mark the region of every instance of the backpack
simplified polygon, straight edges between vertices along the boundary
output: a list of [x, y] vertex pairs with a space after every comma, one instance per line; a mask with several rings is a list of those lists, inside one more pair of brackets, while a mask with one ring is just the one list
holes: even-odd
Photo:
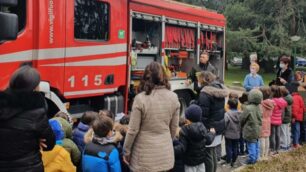
[[[101, 144], [90, 142], [92, 143], [87, 144], [85, 147], [83, 154], [83, 161], [82, 159], [83, 167], [83, 172], [108, 172], [112, 172], [116, 171], [117, 172], [121, 172], [119, 157], [119, 152], [118, 155], [118, 165], [117, 162], [115, 166], [110, 162], [111, 158], [111, 154], [116, 148], [117, 147], [113, 144], [99, 145]], [[100, 169], [95, 168], [95, 167], [99, 165]], [[118, 152], [117, 149], [116, 152]]]

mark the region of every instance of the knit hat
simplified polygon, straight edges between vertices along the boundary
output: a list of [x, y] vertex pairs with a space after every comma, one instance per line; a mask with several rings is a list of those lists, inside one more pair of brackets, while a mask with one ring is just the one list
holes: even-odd
[[298, 92], [298, 88], [300, 85], [300, 83], [296, 81], [294, 81], [290, 84], [289, 89], [290, 93]]
[[259, 103], [260, 105], [263, 99], [263, 95], [261, 91], [257, 89], [253, 89], [249, 92], [248, 97], [248, 102], [254, 104], [258, 105]]
[[64, 132], [64, 137], [70, 139], [72, 139], [72, 125], [66, 120], [62, 118], [58, 117], [54, 117], [53, 119], [58, 121], [62, 127], [62, 128]]
[[40, 81], [40, 75], [37, 70], [29, 66], [23, 66], [14, 72], [10, 80], [9, 87], [11, 89], [17, 91], [32, 91], [39, 85]]
[[197, 105], [193, 104], [189, 106], [185, 111], [185, 115], [186, 119], [187, 119], [192, 122], [199, 122], [201, 121], [202, 113], [202, 109]]
[[64, 140], [64, 130], [63, 132], [62, 127], [60, 123], [56, 120], [52, 119], [49, 120], [49, 125], [50, 125], [52, 129], [56, 139], [56, 143], [59, 144], [62, 140], [63, 138]]

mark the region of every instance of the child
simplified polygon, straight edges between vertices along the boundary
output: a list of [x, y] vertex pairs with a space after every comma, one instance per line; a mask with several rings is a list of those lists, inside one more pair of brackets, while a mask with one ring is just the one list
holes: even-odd
[[185, 172], [201, 172], [205, 171], [205, 166], [204, 161], [206, 157], [205, 149], [206, 145], [210, 145], [214, 139], [215, 132], [212, 128], [210, 133], [201, 122], [202, 112], [201, 108], [197, 105], [192, 105], [187, 108], [185, 112], [185, 116], [187, 121], [186, 125], [182, 127], [179, 136], [179, 144], [174, 147], [176, 157], [182, 155], [183, 155], [183, 160], [185, 167]]
[[118, 150], [120, 154], [120, 158], [121, 168], [122, 172], [130, 172], [128, 165], [125, 163], [123, 161], [122, 156], [123, 158], [123, 153], [122, 149], [124, 144], [125, 139], [128, 128], [129, 120], [130, 122], [130, 116], [128, 115], [124, 115], [120, 120], [119, 124], [114, 124], [114, 131], [115, 129], [116, 133], [120, 133], [122, 135], [122, 139], [119, 142], [117, 146]]
[[298, 82], [293, 82], [292, 85], [292, 95], [293, 99], [292, 110], [292, 127], [293, 143], [293, 147], [295, 148], [299, 148], [300, 146], [299, 142], [300, 134], [300, 126], [303, 121], [304, 109], [304, 103], [303, 99], [298, 92], [298, 88], [299, 84]]
[[272, 100], [274, 103], [274, 108], [272, 112], [271, 121], [271, 132], [270, 141], [271, 155], [279, 154], [278, 153], [278, 152], [280, 148], [280, 127], [282, 123], [282, 114], [285, 108], [286, 106], [287, 108], [287, 103], [282, 96], [280, 90], [279, 86], [274, 85], [272, 86], [271, 87], [272, 94], [273, 96]]
[[63, 112], [59, 111], [57, 114], [56, 113], [54, 117], [59, 117], [64, 119], [69, 122], [69, 118], [67, 114]]
[[244, 80], [244, 89], [245, 87], [246, 91], [248, 91], [252, 90], [254, 88], [258, 88], [264, 85], [264, 83], [262, 77], [256, 73], [259, 71], [259, 65], [256, 63], [252, 63], [250, 66], [250, 74], [246, 75], [246, 76]]
[[262, 116], [262, 125], [260, 137], [260, 145], [261, 159], [264, 160], [268, 158], [269, 148], [270, 148], [269, 139], [271, 132], [271, 118], [272, 112], [274, 108], [274, 102], [270, 99], [272, 94], [270, 87], [261, 87], [260, 90], [262, 92], [263, 96], [263, 100], [261, 104]]
[[44, 166], [44, 171], [47, 172], [56, 172], [54, 171], [61, 172], [76, 172], [76, 168], [73, 164], [70, 157], [69, 153], [61, 146], [62, 144], [62, 140], [64, 137], [64, 133], [60, 124], [57, 120], [49, 120], [49, 123], [54, 133], [56, 140], [56, 144], [52, 150], [50, 151], [43, 151], [42, 154], [42, 158]]
[[294, 76], [294, 80], [300, 83], [301, 85], [304, 81], [303, 72], [299, 71], [296, 71]]
[[[175, 172], [185, 172], [183, 158], [183, 154], [176, 154], [175, 159], [175, 163], [173, 169], [170, 171]], [[179, 122], [179, 127], [177, 129], [176, 135], [174, 139], [173, 140], [173, 145], [174, 147], [179, 145], [180, 144], [179, 139], [179, 134], [181, 130], [181, 129], [185, 124], [186, 126], [186, 119], [182, 117], [180, 117]]]
[[[239, 97], [237, 93], [233, 92], [232, 91], [229, 95], [228, 100], [232, 99], [236, 99], [238, 101], [238, 105], [237, 110], [240, 111], [241, 111], [241, 105], [239, 101]], [[226, 104], [225, 106], [225, 110], [227, 113], [230, 109], [228, 104]]]
[[[114, 122], [115, 117], [114, 115], [111, 111], [105, 110], [101, 110], [98, 115], [98, 117], [105, 116], [106, 116], [112, 119], [113, 124]], [[92, 128], [90, 128], [86, 133], [84, 136], [84, 140], [85, 144], [86, 144], [91, 142], [93, 137], [93, 133], [94, 133]], [[120, 130], [122, 126], [115, 123], [114, 126], [115, 131], [116, 137], [118, 140], [115, 142], [118, 142], [122, 140], [122, 135], [121, 135], [119, 130]]]
[[83, 152], [85, 146], [84, 137], [85, 133], [89, 130], [89, 128], [93, 121], [97, 118], [98, 114], [98, 113], [91, 111], [86, 111], [81, 118], [79, 123], [77, 127], [73, 132], [73, 140], [76, 144], [81, 152]]
[[64, 112], [60, 111], [58, 113], [53, 116], [55, 117], [59, 117], [64, 119], [70, 123], [71, 124], [73, 124], [73, 120], [72, 120], [71, 116]]
[[52, 119], [54, 119], [58, 121], [61, 125], [64, 133], [64, 139], [61, 141], [63, 142], [62, 146], [70, 153], [71, 159], [74, 165], [77, 166], [78, 166], [81, 157], [81, 153], [77, 146], [72, 140], [72, 127], [70, 123], [64, 119], [59, 117], [56, 117]]
[[247, 160], [246, 163], [249, 164], [253, 164], [257, 162], [259, 155], [259, 151], [260, 147], [259, 142], [259, 138], [261, 126], [262, 125], [261, 112], [259, 105], [262, 101], [263, 97], [262, 93], [258, 90], [254, 89], [249, 92], [248, 99], [248, 103], [243, 110], [240, 120], [244, 140], [246, 141], [249, 155]]
[[108, 116], [110, 118], [114, 121], [115, 121], [115, 115], [112, 111], [104, 109], [105, 110], [100, 110], [99, 112], [99, 116], [104, 115]]
[[[247, 149], [245, 143], [245, 142], [242, 135], [242, 131], [240, 132], [239, 147], [239, 155], [243, 155], [247, 154]], [[241, 97], [238, 98], [240, 103], [241, 103], [241, 110], [243, 111], [247, 105], [248, 103], [248, 92], [244, 92]]]
[[282, 122], [280, 134], [280, 147], [281, 149], [286, 151], [289, 150], [291, 143], [290, 129], [289, 131], [292, 115], [292, 108], [291, 106], [293, 102], [293, 99], [289, 92], [285, 86], [280, 86], [280, 89], [282, 96], [287, 103], [288, 106], [284, 109], [282, 116]]
[[237, 110], [238, 104], [238, 100], [236, 99], [229, 99], [227, 103], [230, 109], [229, 111], [225, 113], [225, 130], [224, 137], [225, 135], [226, 153], [226, 162], [231, 164], [232, 168], [234, 166], [234, 162], [235, 163], [238, 156], [238, 149], [240, 134], [241, 131], [239, 117], [240, 119], [241, 114], [242, 113]]
[[113, 126], [113, 120], [108, 117], [103, 115], [98, 117], [93, 123], [92, 126], [94, 134], [92, 141], [86, 145], [83, 153], [83, 157], [82, 162], [83, 172], [121, 172], [121, 167], [119, 157], [119, 153], [116, 147], [114, 140], [115, 135], [113, 131], [112, 132]]

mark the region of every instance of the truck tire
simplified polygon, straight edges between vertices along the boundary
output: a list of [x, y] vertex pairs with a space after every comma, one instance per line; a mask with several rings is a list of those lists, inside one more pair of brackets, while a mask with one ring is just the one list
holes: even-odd
[[185, 117], [185, 113], [184, 115], [186, 109], [189, 105], [189, 104], [193, 98], [192, 93], [191, 95], [190, 91], [186, 90], [178, 90], [180, 91], [175, 91], [175, 92], [178, 96], [179, 101], [181, 106], [180, 107], [180, 117], [184, 117], [183, 118]]

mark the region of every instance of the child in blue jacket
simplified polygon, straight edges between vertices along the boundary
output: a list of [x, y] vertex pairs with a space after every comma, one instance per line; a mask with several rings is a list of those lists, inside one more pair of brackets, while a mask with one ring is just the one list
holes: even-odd
[[89, 129], [94, 120], [98, 117], [98, 113], [92, 111], [88, 111], [83, 114], [77, 127], [73, 131], [73, 140], [76, 144], [81, 152], [83, 152], [85, 146], [84, 137], [85, 134]]
[[100, 116], [93, 122], [92, 126], [94, 134], [92, 141], [86, 145], [83, 153], [83, 157], [82, 162], [83, 172], [121, 172], [121, 166], [119, 157], [119, 153], [116, 147], [116, 136], [112, 130], [113, 128], [113, 120], [106, 116]]

